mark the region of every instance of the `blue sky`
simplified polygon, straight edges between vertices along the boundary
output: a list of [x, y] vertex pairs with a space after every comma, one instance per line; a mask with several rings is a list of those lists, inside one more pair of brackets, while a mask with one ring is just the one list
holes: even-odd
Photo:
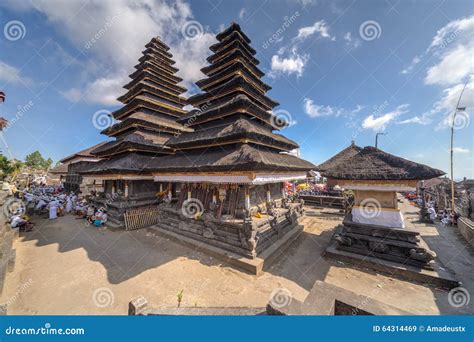
[[322, 162], [354, 141], [360, 146], [373, 145], [376, 131], [389, 133], [379, 138], [379, 147], [391, 153], [447, 171], [449, 167], [450, 117], [464, 83], [468, 82], [461, 104], [467, 111], [459, 113], [455, 128], [455, 178], [473, 178], [473, 125], [471, 121], [474, 105], [474, 8], [471, 1], [312, 1], [308, 0], [252, 1], [229, 1], [211, 0], [170, 2], [158, 0], [114, 1], [3, 1], [0, 5], [0, 87], [7, 95], [7, 100], [0, 108], [0, 114], [12, 122], [4, 133], [14, 157], [21, 159], [36, 149], [56, 161], [67, 155], [106, 139], [99, 131], [106, 122], [96, 122], [101, 115], [118, 107], [115, 98], [124, 92], [123, 88], [147, 41], [158, 34], [170, 46], [189, 94], [197, 91], [192, 83], [204, 77], [199, 71], [210, 52], [207, 47], [215, 42], [215, 35], [232, 21], [237, 21], [251, 39], [262, 69], [268, 75], [263, 79], [274, 88], [268, 94], [281, 104], [273, 110], [293, 123], [280, 132], [300, 143], [302, 157], [315, 163]]

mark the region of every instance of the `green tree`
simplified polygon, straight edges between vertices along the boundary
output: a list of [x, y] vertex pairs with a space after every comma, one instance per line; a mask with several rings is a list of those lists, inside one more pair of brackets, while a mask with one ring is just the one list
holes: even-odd
[[3, 175], [7, 175], [11, 174], [14, 170], [13, 166], [12, 166], [10, 161], [3, 155], [0, 154], [0, 169]]
[[25, 161], [26, 166], [27, 166], [34, 169], [46, 169], [50, 168], [53, 162], [51, 158], [45, 159], [44, 158], [39, 151], [36, 151], [26, 156]]

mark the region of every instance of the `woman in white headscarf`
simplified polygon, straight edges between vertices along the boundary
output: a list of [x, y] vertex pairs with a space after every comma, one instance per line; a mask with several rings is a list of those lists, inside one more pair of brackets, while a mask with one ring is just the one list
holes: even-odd
[[73, 200], [72, 202], [71, 196], [68, 196], [66, 200], [66, 207], [65, 209], [66, 213], [70, 213], [72, 210], [73, 204]]
[[56, 199], [51, 200], [48, 205], [49, 211], [49, 218], [50, 220], [55, 219], [57, 218], [57, 214], [59, 203]]

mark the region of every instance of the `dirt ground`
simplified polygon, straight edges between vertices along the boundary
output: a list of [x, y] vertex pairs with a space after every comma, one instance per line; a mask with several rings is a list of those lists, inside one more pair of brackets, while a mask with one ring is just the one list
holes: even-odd
[[[152, 306], [177, 306], [178, 294], [182, 289], [182, 306], [238, 306], [261, 307], [266, 305], [275, 289], [283, 287], [290, 291], [294, 298], [303, 301], [317, 279], [376, 299], [415, 314], [447, 314], [474, 313], [473, 303], [457, 310], [448, 304], [446, 292], [421, 284], [416, 284], [377, 274], [369, 270], [356, 269], [337, 262], [327, 261], [321, 255], [328, 244], [335, 227], [341, 220], [341, 216], [327, 215], [320, 210], [308, 208], [302, 223], [306, 226], [303, 234], [272, 264], [266, 267], [264, 274], [258, 277], [244, 273], [198, 251], [160, 237], [151, 228], [134, 231], [114, 231], [104, 228], [85, 226], [83, 221], [71, 216], [62, 217], [54, 221], [36, 219], [37, 226], [33, 232], [23, 233], [15, 243], [17, 258], [14, 272], [8, 274], [1, 303], [8, 303], [8, 314], [35, 315], [64, 314], [68, 315], [113, 314], [122, 315], [127, 314], [128, 303], [134, 296], [143, 295]], [[474, 258], [472, 249], [462, 242], [462, 237], [449, 228], [430, 225], [421, 225], [416, 227], [429, 238], [428, 245], [437, 252], [444, 265], [458, 274], [470, 292], [474, 294]], [[408, 219], [414, 220], [413, 207], [403, 206]]]

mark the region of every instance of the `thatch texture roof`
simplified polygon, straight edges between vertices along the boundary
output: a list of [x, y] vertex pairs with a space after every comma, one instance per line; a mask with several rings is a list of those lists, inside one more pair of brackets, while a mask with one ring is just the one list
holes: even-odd
[[148, 111], [154, 111], [172, 116], [179, 117], [187, 112], [180, 108], [170, 105], [164, 103], [143, 95], [138, 95], [125, 105], [121, 108], [113, 112], [112, 114], [114, 118], [119, 120], [134, 112], [143, 110]]
[[180, 124], [175, 121], [166, 119], [149, 113], [139, 112], [135, 112], [129, 116], [124, 120], [105, 129], [100, 133], [111, 136], [126, 129], [137, 127], [144, 127], [149, 129], [158, 131], [164, 129], [169, 131], [186, 132], [192, 132], [193, 129]]
[[261, 144], [274, 146], [284, 150], [291, 150], [299, 147], [297, 143], [281, 135], [273, 133], [269, 130], [245, 118], [241, 118], [231, 122], [224, 121], [219, 125], [204, 129], [201, 129], [194, 132], [173, 137], [168, 142], [169, 146], [177, 148], [196, 145], [207, 145], [219, 143], [223, 143], [227, 141], [234, 141], [238, 139], [249, 139]]
[[351, 145], [341, 151], [323, 163], [317, 166], [317, 170], [320, 172], [331, 168], [338, 164], [344, 164], [346, 161], [348, 159], [359, 153], [363, 148], [356, 145], [352, 141]]
[[128, 83], [123, 87], [126, 89], [130, 89], [134, 87], [138, 83], [142, 80], [145, 80], [151, 82], [160, 86], [177, 95], [185, 92], [187, 88], [185, 88], [161, 78], [153, 72], [147, 69], [143, 69], [145, 70], [140, 70], [133, 74], [134, 78]]
[[68, 173], [68, 167], [69, 163], [63, 163], [55, 167], [50, 169], [48, 172], [53, 174], [64, 175]]
[[117, 100], [123, 103], [130, 101], [134, 96], [141, 95], [146, 96], [146, 94], [151, 94], [164, 100], [168, 101], [174, 105], [181, 107], [186, 106], [186, 99], [169, 91], [159, 86], [154, 83], [147, 80], [141, 80], [134, 85], [127, 93], [117, 98]]
[[220, 148], [204, 151], [198, 151], [191, 153], [178, 152], [173, 155], [154, 157], [140, 155], [133, 153], [126, 154], [96, 163], [82, 173], [95, 174], [117, 172], [143, 173], [160, 172], [196, 172], [219, 171], [263, 171], [276, 172], [307, 171], [316, 167], [313, 164], [288, 154], [280, 154], [257, 149], [244, 143], [239, 149], [232, 149]]
[[234, 32], [238, 32], [241, 36], [243, 40], [250, 44], [252, 42], [251, 41], [247, 35], [242, 31], [240, 25], [234, 22], [232, 22], [228, 28], [216, 35], [216, 38], [220, 41], [221, 41], [225, 40], [228, 36]]
[[252, 99], [254, 103], [257, 103], [264, 108], [269, 110], [280, 104], [278, 102], [263, 94], [253, 85], [246, 80], [243, 76], [239, 75], [233, 77], [229, 80], [215, 88], [206, 92], [194, 95], [188, 98], [188, 102], [194, 106], [199, 105], [208, 101], [212, 101], [218, 98], [228, 95], [237, 96], [235, 95], [246, 93]]
[[262, 88], [263, 92], [269, 91], [273, 88], [268, 85], [252, 73], [251, 69], [248, 68], [246, 63], [239, 60], [232, 64], [228, 67], [223, 69], [209, 77], [196, 82], [196, 85], [203, 90], [214, 87], [225, 80], [227, 81], [237, 75], [241, 74], [247, 79], [251, 82], [255, 83], [257, 87]]
[[241, 50], [237, 49], [233, 49], [231, 52], [221, 59], [219, 59], [208, 66], [202, 68], [201, 71], [206, 75], [211, 75], [224, 68], [230, 63], [235, 62], [238, 60], [248, 64], [250, 69], [259, 77], [264, 76], [264, 73], [257, 67], [258, 61], [257, 59], [245, 53]]
[[82, 158], [87, 158], [92, 157], [90, 158], [94, 158], [96, 157], [91, 154], [91, 151], [96, 150], [94, 149], [98, 148], [107, 143], [108, 142], [102, 142], [100, 143], [92, 146], [61, 159], [59, 162], [64, 164], [72, 161], [77, 158], [77, 159]]
[[367, 146], [357, 153], [353, 155], [335, 162], [330, 167], [326, 166], [322, 172], [322, 175], [328, 178], [352, 180], [417, 180], [434, 178], [445, 174], [443, 171], [421, 164], [390, 154], [371, 146]]
[[[114, 141], [107, 142], [106, 144], [102, 145], [91, 152], [92, 154], [101, 156], [102, 155], [107, 155], [111, 153], [115, 153], [125, 151], [130, 149], [154, 152], [155, 151], [161, 151], [165, 152], [170, 149], [165, 145], [170, 136], [161, 136], [156, 134], [152, 134], [140, 131], [135, 131], [135, 132], [128, 134], [122, 138], [118, 139]], [[171, 151], [167, 152], [170, 153]]]
[[[251, 56], [256, 55], [256, 50], [253, 48], [243, 40], [241, 35], [237, 32], [233, 32], [233, 33], [229, 35], [226, 39], [210, 46], [209, 49], [215, 53], [214, 56], [222, 55], [226, 53], [232, 49], [236, 47], [243, 50]], [[213, 60], [206, 59], [210, 62]]]
[[245, 45], [239, 40], [234, 40], [234, 41], [226, 45], [226, 47], [217, 53], [213, 54], [205, 59], [210, 63], [217, 63], [226, 58], [232, 54], [236, 51], [240, 51], [242, 56], [251, 63], [257, 65], [261, 62], [257, 59], [245, 49]]
[[251, 116], [255, 117], [271, 126], [275, 129], [280, 129], [287, 125], [280, 124], [273, 116], [273, 114], [261, 108], [255, 104], [245, 94], [240, 94], [233, 97], [228, 98], [218, 102], [214, 102], [206, 106], [202, 111], [196, 110], [192, 111], [178, 119], [179, 122], [185, 125], [194, 126], [205, 122], [240, 113], [247, 113]]
[[217, 148], [190, 152], [177, 151], [175, 155], [166, 156], [156, 159], [149, 163], [145, 170], [154, 171], [191, 172], [222, 171], [255, 171], [259, 170], [284, 172], [289, 171], [307, 171], [315, 167], [313, 164], [291, 155], [277, 153], [254, 147], [247, 144], [243, 144], [237, 147], [225, 146], [221, 146]]

